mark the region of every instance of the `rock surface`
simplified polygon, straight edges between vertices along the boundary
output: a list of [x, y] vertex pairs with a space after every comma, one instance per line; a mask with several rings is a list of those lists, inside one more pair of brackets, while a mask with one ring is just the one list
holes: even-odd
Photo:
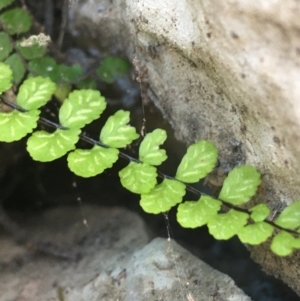
[[[113, 272], [120, 273], [134, 250], [142, 247], [149, 242], [150, 238], [142, 221], [138, 216], [122, 208], [102, 208], [94, 206], [82, 206], [82, 211], [77, 207], [62, 207], [46, 211], [39, 215], [27, 216], [23, 219], [19, 217], [13, 218], [24, 232], [23, 239], [26, 234], [30, 249], [24, 247], [14, 246], [12, 240], [2, 235], [1, 240], [1, 246], [3, 250], [1, 260], [0, 289], [1, 293], [0, 300], [36, 301], [65, 300], [62, 296], [72, 289], [79, 288], [83, 289], [85, 285], [100, 275], [106, 275], [113, 282], [114, 276]], [[11, 258], [8, 263], [7, 254], [17, 254]], [[87, 226], [83, 224], [83, 217], [87, 222]], [[106, 300], [118, 300], [113, 297]], [[29, 249], [37, 250], [39, 252], [33, 252]], [[73, 300], [83, 300], [74, 298]]]
[[250, 298], [244, 295], [244, 293], [235, 287], [234, 282], [227, 276], [213, 269], [192, 255], [173, 241], [169, 241], [161, 238], [156, 238], [143, 248], [134, 253], [128, 265], [128, 278], [131, 279], [127, 284], [127, 288], [126, 301], [153, 300], [173, 300], [206, 301], [210, 298], [219, 298], [216, 300], [229, 300], [250, 301]]
[[[300, 93], [300, 4], [298, 0], [252, 2], [240, 0], [226, 2], [218, 0], [208, 1], [191, 0], [187, 1], [173, 0], [163, 2], [155, 0], [117, 0], [112, 2], [108, 0], [92, 1], [77, 1], [70, 9], [70, 32], [79, 37], [83, 46], [96, 48], [106, 52], [127, 55], [131, 60], [137, 57], [136, 63], [144, 75], [143, 84], [149, 98], [160, 107], [173, 126], [177, 137], [188, 144], [201, 139], [211, 139], [220, 150], [220, 166], [210, 178], [211, 185], [220, 186], [225, 174], [237, 164], [245, 163], [255, 165], [263, 175], [263, 184], [260, 190], [258, 200], [267, 202], [273, 210], [274, 215], [286, 205], [299, 198], [300, 148], [300, 107], [299, 103]], [[272, 256], [267, 245], [252, 249], [252, 255], [269, 272], [281, 278], [300, 295], [299, 270], [299, 252], [289, 259]]]
[[[143, 222], [137, 215], [122, 208], [106, 208], [94, 206], [83, 206], [81, 213], [79, 208], [65, 207], [48, 210], [38, 217], [34, 216], [25, 220], [17, 219], [19, 224], [28, 235], [29, 241], [37, 249], [47, 252], [48, 256], [29, 252], [26, 248], [15, 245], [13, 241], [2, 233], [0, 237], [1, 248], [0, 261], [1, 265], [0, 274], [0, 301], [14, 300], [19, 301], [80, 301], [84, 300], [93, 301], [126, 301], [183, 300], [206, 301], [215, 296], [221, 301], [251, 301], [239, 288], [237, 288], [229, 277], [211, 268], [174, 242], [159, 238], [154, 239], [149, 243], [150, 237]], [[82, 223], [82, 213], [87, 222], [88, 228]]]

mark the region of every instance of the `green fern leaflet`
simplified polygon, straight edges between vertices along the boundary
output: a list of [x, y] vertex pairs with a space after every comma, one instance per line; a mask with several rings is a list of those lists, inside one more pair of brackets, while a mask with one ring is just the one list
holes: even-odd
[[9, 5], [13, 3], [15, 1], [13, 0], [1, 0], [0, 3], [0, 9], [4, 8]]
[[222, 205], [221, 201], [216, 200], [209, 196], [203, 196], [197, 201], [187, 201], [179, 205], [177, 209], [177, 220], [182, 227], [187, 228], [195, 228], [200, 227], [207, 224], [210, 219], [217, 215]]
[[74, 149], [76, 144], [79, 139], [80, 129], [75, 129], [65, 130], [57, 129], [54, 133], [50, 133], [43, 131], [34, 132], [27, 142], [27, 149], [32, 158], [37, 161], [43, 162], [47, 162], [52, 161], [61, 157], [69, 151]]
[[12, 35], [14, 34], [18, 34], [27, 32], [30, 28], [32, 23], [30, 15], [23, 9], [21, 8], [15, 8], [5, 12], [0, 16], [0, 20], [8, 32], [8, 33]]
[[296, 201], [289, 206], [285, 208], [275, 221], [275, 224], [282, 227], [290, 229], [294, 229], [300, 227], [300, 201]]
[[265, 204], [258, 204], [250, 209], [251, 213], [251, 219], [255, 222], [261, 222], [265, 220], [270, 214], [270, 210], [268, 206]]
[[217, 215], [208, 221], [209, 234], [210, 233], [215, 238], [219, 240], [227, 240], [237, 234], [241, 228], [247, 224], [247, 219], [248, 221], [249, 216], [248, 214], [231, 209], [226, 213], [222, 213]]
[[253, 167], [245, 165], [243, 166], [235, 167], [228, 175], [224, 182], [222, 189], [220, 193], [219, 198], [220, 199], [234, 205], [240, 205], [249, 201], [251, 197], [255, 195], [258, 186], [260, 185], [261, 181], [259, 172]]
[[93, 90], [76, 90], [70, 93], [68, 97], [64, 102], [59, 112], [59, 118], [61, 125], [70, 128], [81, 128], [88, 124], [99, 117], [106, 108], [106, 103], [104, 97], [101, 96], [100, 92]]
[[[12, 43], [11, 43], [8, 35], [4, 32], [0, 32], [0, 46], [1, 44], [0, 53], [0, 61], [4, 61], [2, 60], [6, 59], [13, 49]], [[1, 7], [1, 3], [0, 5]]]
[[300, 249], [300, 242], [298, 237], [298, 239], [294, 238], [294, 236], [289, 233], [285, 231], [282, 231], [276, 235], [273, 239], [271, 245], [271, 250], [276, 254], [280, 256], [286, 256], [290, 255], [293, 251], [294, 248]]
[[169, 211], [172, 207], [181, 202], [183, 197], [185, 193], [185, 185], [177, 181], [169, 179], [164, 179], [162, 183], [158, 185], [152, 190], [147, 194], [142, 194], [141, 197], [140, 204], [144, 211], [148, 213], [157, 214]]
[[156, 178], [157, 174], [156, 168], [145, 163], [130, 162], [129, 165], [120, 171], [119, 174], [122, 186], [134, 193], [141, 194], [145, 194], [150, 192], [155, 186], [157, 182]]
[[212, 171], [216, 164], [218, 155], [218, 151], [213, 143], [203, 140], [197, 143], [190, 146], [189, 147], [186, 154], [183, 158], [179, 166], [175, 177], [179, 180], [186, 183], [195, 183], [206, 176], [210, 172]]
[[106, 168], [111, 168], [114, 163], [118, 160], [118, 156], [119, 152], [117, 149], [109, 148], [111, 149], [104, 148], [96, 145], [90, 150], [85, 150], [77, 149], [69, 154], [67, 159], [70, 170], [79, 176], [87, 178], [88, 177], [92, 177], [102, 173]]
[[17, 53], [14, 53], [8, 57], [4, 62], [5, 62], [5, 64], [9, 65], [13, 72], [13, 81], [15, 84], [19, 84], [22, 80], [23, 79], [26, 72], [26, 71], [25, 67], [21, 58]]
[[12, 85], [13, 73], [11, 69], [8, 65], [1, 62], [0, 63], [0, 93], [6, 91], [12, 87]]
[[102, 129], [100, 135], [100, 141], [109, 146], [115, 148], [122, 148], [126, 146], [139, 137], [139, 136], [136, 132], [135, 128], [127, 124], [130, 122], [129, 111], [119, 110], [114, 115], [109, 117], [106, 123]]
[[166, 131], [161, 129], [157, 129], [152, 132], [153, 133], [148, 133], [145, 137], [140, 145], [139, 152], [139, 157], [140, 161], [156, 166], [161, 164], [161, 163], [167, 159], [166, 151], [162, 149], [159, 149], [159, 145], [163, 144], [165, 141], [167, 137]]
[[253, 245], [257, 245], [262, 243], [266, 241], [272, 234], [274, 229], [272, 226], [264, 222], [258, 222], [254, 224], [252, 224], [242, 228], [238, 233], [238, 236], [241, 241], [241, 242]]
[[46, 104], [50, 99], [56, 89], [56, 85], [49, 78], [37, 77], [31, 77], [23, 82], [20, 88], [19, 92], [17, 96], [17, 104], [23, 108], [27, 110], [33, 110], [38, 108]]
[[35, 110], [27, 112], [21, 112], [14, 110], [7, 113], [0, 112], [0, 125], [1, 129], [0, 134], [0, 141], [7, 142], [17, 141], [26, 136], [27, 134], [32, 132], [34, 128], [36, 128], [39, 117], [40, 112], [39, 110]]

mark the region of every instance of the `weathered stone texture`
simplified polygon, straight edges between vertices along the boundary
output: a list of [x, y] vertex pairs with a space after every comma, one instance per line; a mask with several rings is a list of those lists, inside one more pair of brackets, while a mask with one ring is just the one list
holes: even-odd
[[[0, 235], [1, 247], [4, 251], [0, 253], [0, 301], [14, 300], [25, 301], [80, 301], [84, 300], [93, 301], [126, 301], [187, 300], [188, 295], [193, 296], [195, 301], [208, 301], [211, 295], [217, 294], [219, 301], [237, 300], [242, 301], [252, 301], [235, 284], [231, 278], [226, 275], [215, 270], [172, 241], [160, 238], [152, 240], [143, 221], [138, 215], [123, 208], [84, 205], [81, 212], [77, 207], [66, 206], [48, 210], [42, 213], [23, 220], [18, 218], [18, 223], [39, 250], [41, 246], [48, 256], [44, 256], [31, 252], [27, 248], [16, 245], [12, 238], [7, 238], [1, 230]], [[88, 224], [88, 228], [82, 221], [82, 211]]]

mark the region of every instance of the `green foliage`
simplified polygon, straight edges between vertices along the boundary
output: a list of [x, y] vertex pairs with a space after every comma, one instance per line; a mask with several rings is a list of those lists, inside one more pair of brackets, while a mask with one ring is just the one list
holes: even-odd
[[270, 211], [269, 207], [265, 204], [258, 204], [250, 209], [251, 215], [251, 219], [255, 222], [260, 222], [264, 220], [270, 215]]
[[[28, 35], [28, 31], [31, 29], [32, 23], [31, 17], [27, 10], [22, 8], [7, 9], [0, 14], [0, 20], [3, 30], [0, 34], [0, 61], [3, 61], [10, 66], [13, 71], [13, 80], [15, 85], [19, 85], [28, 71], [30, 75], [39, 75], [43, 77], [48, 77], [54, 82], [59, 84], [55, 96], [62, 102], [67, 98], [67, 94], [71, 91], [72, 85], [76, 85], [80, 89], [97, 89], [97, 83], [95, 79], [87, 78], [82, 67], [78, 64], [70, 66], [63, 64], [59, 64], [52, 58], [46, 55], [48, 45], [50, 41], [50, 37], [42, 33], [38, 35]], [[95, 75], [106, 83], [112, 83], [116, 77], [122, 75], [130, 70], [131, 66], [127, 60], [117, 57], [107, 56], [96, 70]], [[13, 0], [0, 0], [0, 9], [4, 8], [13, 3]], [[12, 36], [17, 34], [18, 41], [15, 41], [16, 37]], [[26, 33], [26, 38], [21, 36]]]
[[58, 81], [59, 77], [56, 74], [56, 68], [57, 64], [55, 60], [52, 58], [48, 56], [44, 56], [44, 57], [32, 59], [28, 64], [29, 70], [30, 71], [34, 74], [39, 74], [40, 76], [47, 77], [54, 81]]
[[[300, 239], [295, 230], [299, 232], [300, 223], [299, 218], [300, 200], [285, 209], [273, 224], [267, 220], [270, 210], [266, 204], [259, 204], [247, 210], [235, 206], [248, 202], [255, 193], [260, 182], [260, 175], [254, 167], [244, 166], [235, 167], [229, 174], [225, 181], [218, 199], [202, 194], [198, 201], [192, 200], [181, 202], [189, 182], [195, 182], [204, 177], [213, 169], [217, 160], [217, 150], [211, 142], [203, 140], [190, 146], [178, 167], [175, 178], [168, 177], [157, 172], [156, 166], [160, 165], [167, 157], [165, 150], [160, 148], [167, 138], [166, 132], [158, 128], [144, 137], [139, 149], [139, 160], [128, 157], [130, 161], [129, 165], [119, 172], [121, 184], [130, 191], [141, 195], [140, 204], [145, 212], [156, 214], [166, 212], [178, 204], [177, 211], [177, 219], [182, 227], [193, 228], [207, 225], [210, 233], [217, 239], [228, 239], [237, 235], [243, 243], [254, 245], [260, 244], [272, 236], [276, 226], [280, 226], [280, 233], [273, 238], [271, 246], [272, 251], [281, 256], [289, 255], [295, 249], [300, 248]], [[86, 89], [72, 91], [64, 101], [59, 111], [59, 117], [60, 125], [56, 125], [56, 132], [50, 133], [43, 131], [36, 131], [28, 138], [27, 149], [33, 159], [43, 162], [52, 161], [67, 154], [68, 165], [71, 171], [82, 177], [92, 177], [113, 166], [121, 152], [117, 149], [126, 146], [139, 137], [135, 128], [129, 125], [130, 117], [128, 112], [120, 110], [108, 118], [99, 135], [99, 141], [93, 141], [93, 148], [89, 150], [83, 149], [76, 149], [75, 145], [80, 137], [81, 128], [99, 117], [106, 108], [105, 100], [98, 91]], [[27, 78], [21, 85], [16, 100], [18, 106], [13, 111], [6, 113], [0, 113], [0, 123], [1, 127], [0, 140], [7, 142], [18, 140], [30, 133], [36, 127], [40, 112], [39, 108], [47, 103], [57, 89], [57, 85], [48, 78], [39, 76]], [[0, 63], [1, 92], [11, 88], [12, 71], [8, 65]], [[222, 204], [230, 209], [226, 212], [220, 212]], [[158, 174], [164, 179], [157, 185], [157, 178]]]
[[83, 75], [83, 71], [82, 67], [78, 64], [73, 65], [71, 66], [67, 66], [63, 64], [59, 64], [61, 65], [56, 65], [53, 72], [54, 78], [52, 79], [56, 82], [70, 82], [70, 83], [75, 81], [80, 77]]
[[206, 176], [210, 172], [212, 171], [216, 164], [218, 155], [218, 152], [216, 148], [213, 143], [203, 140], [197, 143], [190, 146], [189, 147], [186, 154], [183, 158], [179, 166], [175, 178], [183, 182], [190, 183], [195, 183]]
[[148, 193], [141, 195], [140, 204], [144, 211], [148, 213], [156, 214], [169, 211], [172, 207], [181, 202], [183, 197], [185, 193], [185, 185], [177, 181], [169, 179], [164, 179], [162, 183], [158, 185]]
[[266, 241], [272, 234], [274, 229], [270, 224], [263, 222], [258, 222], [254, 224], [252, 224], [242, 228], [238, 233], [238, 236], [241, 241], [241, 242], [253, 245], [257, 245], [262, 243]]
[[148, 133], [145, 137], [140, 145], [139, 152], [139, 158], [141, 162], [147, 163], [154, 166], [161, 165], [167, 158], [166, 151], [162, 149], [159, 149], [159, 145], [163, 144], [165, 141], [167, 137], [166, 131], [165, 131], [161, 129], [157, 129], [152, 132], [153, 133]]
[[104, 82], [109, 83], [113, 83], [116, 77], [117, 77], [124, 74], [129, 71], [130, 67], [130, 63], [126, 60], [118, 57], [106, 56], [108, 57], [105, 57], [102, 63], [98, 69], [96, 70], [97, 74]]
[[71, 83], [79, 79], [83, 74], [83, 70], [81, 66], [77, 64], [71, 66], [67, 66], [63, 64], [57, 64], [54, 59], [47, 56], [38, 57], [31, 60], [28, 64], [29, 69], [32, 73], [40, 75], [44, 77], [48, 77], [56, 83]]
[[0, 32], [0, 46], [1, 44], [0, 53], [0, 61], [4, 61], [2, 60], [6, 59], [13, 49], [12, 43], [11, 43], [8, 35], [4, 32]]
[[100, 92], [93, 90], [76, 90], [70, 93], [68, 98], [64, 102], [60, 109], [59, 114], [59, 118], [61, 125], [70, 128], [81, 128], [88, 124], [99, 117], [102, 113], [106, 107], [106, 103], [104, 97], [101, 96]]
[[43, 34], [39, 34], [41, 35], [33, 35], [29, 37], [29, 38], [17, 43], [17, 47], [22, 56], [27, 60], [30, 60], [44, 56], [46, 53], [48, 44], [50, 41], [50, 37], [47, 36]]
[[17, 104], [27, 110], [33, 110], [38, 108], [46, 104], [56, 89], [56, 85], [48, 78], [38, 77], [33, 77], [24, 81], [20, 87], [19, 92], [17, 96]]
[[216, 215], [211, 219], [209, 220], [207, 226], [208, 224], [209, 233], [215, 238], [220, 240], [221, 239], [226, 240], [232, 237], [238, 233], [241, 228], [247, 224], [247, 222], [249, 215], [243, 212], [240, 212], [233, 209], [230, 209], [227, 213], [223, 213]]
[[80, 81], [76, 84], [76, 87], [79, 89], [91, 89], [96, 90], [97, 88], [97, 83], [94, 79], [90, 78], [85, 78], [87, 79], [84, 79]]
[[[21, 8], [14, 8], [10, 9], [7, 9], [0, 14], [0, 19], [1, 27], [3, 31], [0, 32], [0, 43], [1, 47], [0, 52], [0, 61], [3, 61], [10, 66], [13, 73], [13, 81], [15, 85], [20, 84], [24, 77], [26, 72], [25, 63], [24, 65], [23, 57], [21, 57], [20, 53], [13, 51], [15, 46], [14, 43], [14, 39], [11, 35], [16, 35], [20, 36], [20, 34], [25, 33], [31, 28], [32, 22], [31, 18], [28, 12]], [[0, 0], [0, 9], [5, 8], [14, 2], [10, 0]]]
[[[0, 0], [0, 9], [7, 8], [0, 16], [4, 31], [0, 33], [0, 61], [0, 86], [1, 100], [10, 105], [13, 110], [8, 112], [0, 112], [0, 141], [9, 142], [19, 140], [31, 133], [27, 141], [27, 149], [33, 159], [42, 162], [48, 162], [66, 155], [69, 168], [76, 175], [84, 177], [93, 177], [112, 167], [119, 157], [126, 158], [130, 163], [119, 172], [121, 184], [133, 193], [140, 194], [140, 204], [144, 211], [153, 214], [165, 213], [177, 204], [177, 219], [182, 227], [195, 228], [207, 225], [210, 233], [217, 239], [229, 239], [236, 234], [243, 243], [254, 245], [263, 243], [276, 233], [271, 242], [271, 251], [280, 256], [287, 256], [300, 247], [300, 200], [286, 208], [274, 222], [269, 221], [270, 209], [266, 204], [260, 204], [248, 209], [237, 207], [246, 203], [254, 196], [261, 181], [260, 174], [254, 167], [245, 165], [236, 167], [227, 176], [218, 198], [198, 193], [202, 196], [197, 201], [193, 200], [182, 201], [186, 191], [197, 191], [187, 183], [195, 183], [207, 176], [215, 167], [219, 152], [212, 142], [202, 140], [189, 146], [177, 169], [175, 177], [166, 176], [157, 170], [157, 166], [161, 165], [167, 158], [166, 150], [160, 148], [167, 138], [166, 132], [160, 128], [146, 135], [140, 145], [138, 160], [123, 153], [120, 149], [129, 145], [140, 136], [130, 124], [130, 112], [120, 110], [108, 118], [105, 124], [99, 132], [99, 141], [92, 140], [80, 132], [83, 127], [100, 117], [106, 107], [105, 99], [96, 88], [97, 84], [94, 78], [84, 78], [82, 67], [78, 65], [68, 66], [58, 63], [51, 57], [45, 56], [49, 38], [43, 35], [34, 36], [15, 42], [12, 35], [26, 33], [31, 27], [31, 18], [25, 10], [7, 7], [14, 1], [8, 0]], [[102, 81], [110, 84], [119, 76], [127, 72], [130, 68], [129, 61], [109, 56], [105, 58], [96, 72]], [[62, 103], [58, 114], [59, 125], [43, 119], [49, 125], [55, 128], [55, 132], [36, 131], [32, 134], [40, 118], [40, 108], [50, 100], [54, 94]], [[9, 89], [17, 91], [16, 104], [6, 102], [4, 94]], [[92, 144], [92, 149], [76, 149], [76, 144], [81, 138]], [[75, 85], [79, 90], [73, 90]], [[23, 81], [27, 75], [31, 76]]]
[[13, 3], [15, 1], [13, 0], [0, 0], [0, 10]]
[[31, 110], [33, 111], [26, 112], [12, 111], [8, 113], [4, 113], [0, 112], [0, 124], [1, 128], [0, 135], [0, 141], [8, 142], [17, 141], [26, 136], [27, 134], [32, 132], [34, 128], [36, 128], [39, 117], [40, 111], [38, 110]]
[[69, 154], [67, 159], [70, 170], [79, 176], [87, 178], [88, 177], [92, 177], [102, 173], [105, 169], [113, 167], [112, 166], [118, 159], [119, 150], [112, 148], [106, 148], [96, 145], [90, 150], [77, 149]]
[[19, 34], [27, 32], [30, 28], [32, 24], [32, 21], [30, 16], [26, 11], [21, 8], [15, 8], [5, 12], [0, 16], [0, 20], [3, 25], [9, 34], [13, 35], [15, 34]]
[[179, 205], [177, 211], [177, 220], [182, 227], [189, 228], [195, 228], [200, 227], [207, 224], [209, 220], [216, 216], [222, 205], [221, 201], [216, 200], [209, 196], [201, 196], [198, 201], [187, 201]]
[[26, 70], [20, 55], [19, 55], [15, 53], [11, 55], [5, 60], [5, 63], [10, 66], [13, 72], [13, 80], [15, 84], [19, 84], [23, 78], [25, 74]]
[[261, 184], [260, 175], [254, 167], [245, 165], [243, 166], [237, 167], [233, 169], [225, 180], [221, 191], [219, 197], [222, 200], [234, 205], [240, 205], [249, 201], [251, 197], [255, 195], [257, 188]]
[[278, 217], [275, 221], [275, 224], [284, 228], [293, 229], [300, 227], [300, 201], [297, 201], [292, 204], [284, 209], [283, 211]]
[[62, 103], [66, 100], [69, 94], [72, 90], [72, 85], [67, 83], [58, 83], [57, 86], [57, 88], [54, 94], [54, 95], [57, 99], [58, 100]]
[[155, 186], [157, 182], [157, 173], [156, 168], [146, 163], [142, 163], [130, 162], [129, 165], [120, 171], [119, 174], [122, 186], [134, 193], [139, 194], [146, 194], [150, 192]]
[[37, 161], [43, 162], [47, 162], [52, 161], [61, 157], [71, 150], [75, 149], [75, 145], [79, 139], [80, 129], [72, 129], [66, 130], [58, 129], [53, 133], [49, 133], [44, 131], [40, 131], [34, 132], [27, 142], [27, 150], [33, 159]]
[[293, 251], [294, 248], [300, 249], [300, 242], [299, 238], [297, 239], [292, 235], [289, 233], [285, 231], [280, 231], [273, 239], [271, 245], [271, 250], [276, 254], [279, 256], [285, 256], [290, 255]]
[[0, 63], [0, 93], [2, 93], [7, 90], [11, 88], [12, 85], [13, 73], [10, 67], [7, 65], [1, 62]]
[[130, 113], [128, 111], [120, 110], [113, 115], [109, 117], [106, 123], [102, 129], [100, 135], [100, 141], [109, 146], [115, 148], [122, 148], [129, 144], [140, 136], [136, 132], [135, 128], [129, 125], [130, 117], [129, 118]]

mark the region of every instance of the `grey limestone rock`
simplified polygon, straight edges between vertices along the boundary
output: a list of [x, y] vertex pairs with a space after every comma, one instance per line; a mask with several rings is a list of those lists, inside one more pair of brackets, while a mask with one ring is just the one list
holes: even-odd
[[213, 269], [181, 247], [175, 241], [160, 238], [156, 238], [140, 250], [135, 251], [129, 262], [127, 271], [128, 279], [126, 287], [126, 296], [125, 301], [140, 301], [145, 300], [149, 301], [162, 300], [171, 300], [206, 301], [213, 298], [222, 301], [238, 301], [250, 301], [250, 298], [237, 288], [231, 278]]

